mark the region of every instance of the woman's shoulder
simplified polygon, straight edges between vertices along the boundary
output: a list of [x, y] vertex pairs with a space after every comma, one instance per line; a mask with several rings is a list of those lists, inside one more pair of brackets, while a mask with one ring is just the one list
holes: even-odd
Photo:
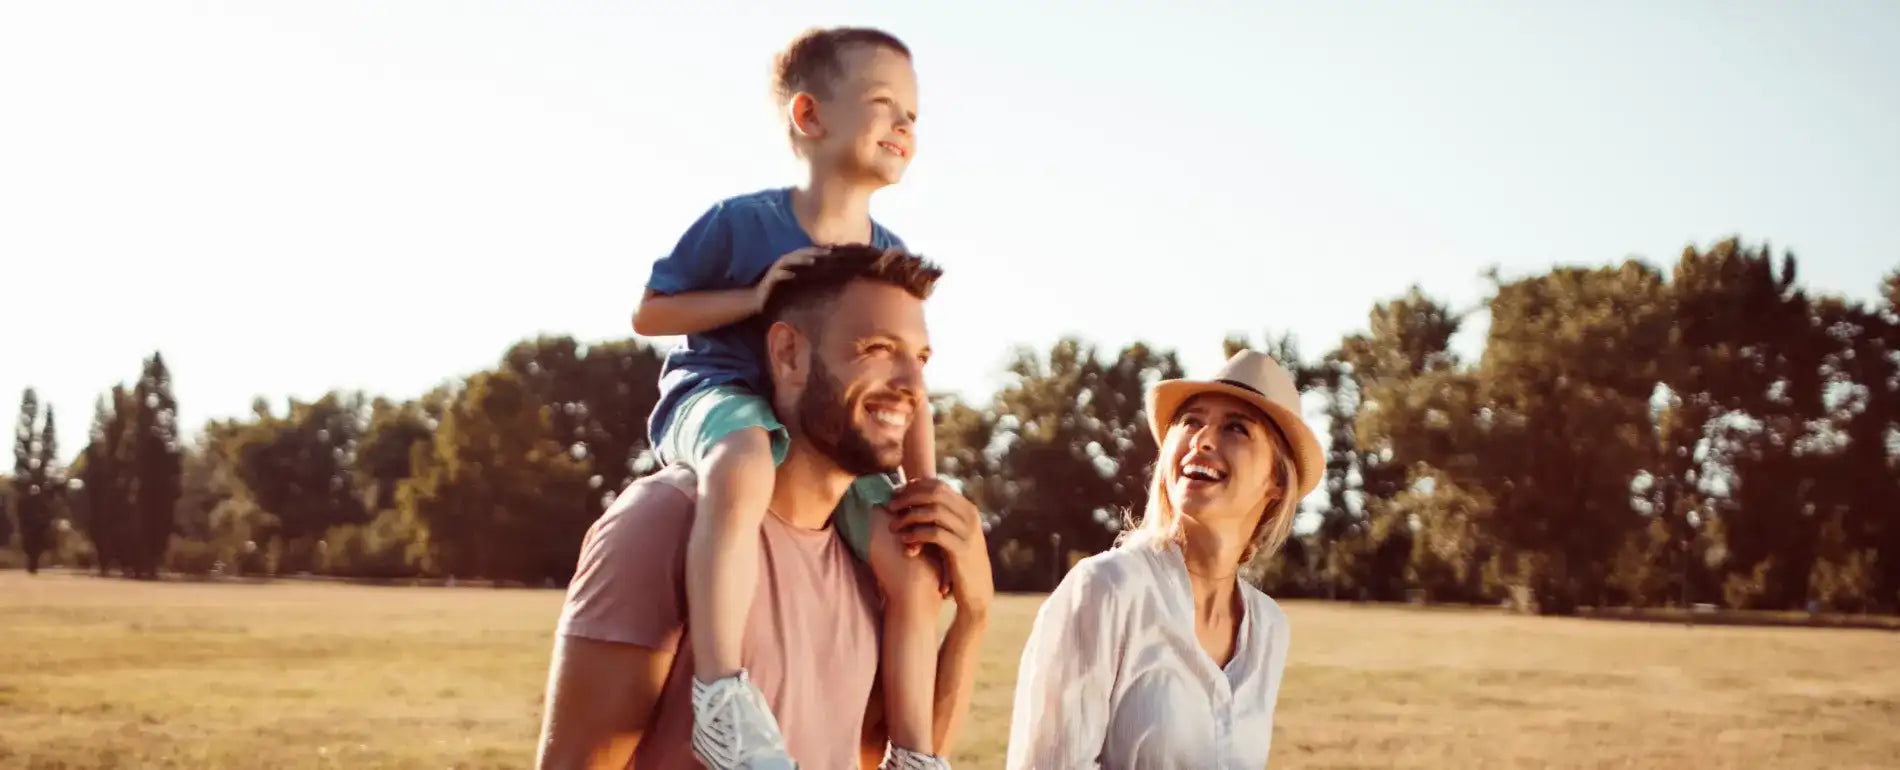
[[1140, 554], [1131, 552], [1126, 547], [1114, 547], [1078, 560], [1060, 580], [1044, 607], [1044, 612], [1064, 612], [1085, 614], [1099, 619], [1118, 614], [1118, 608], [1127, 605], [1122, 596], [1130, 590], [1138, 590], [1145, 569]]
[[1150, 569], [1146, 553], [1141, 553], [1134, 547], [1124, 544], [1088, 556], [1078, 561], [1064, 578], [1063, 582], [1075, 581], [1079, 586], [1090, 588], [1109, 588], [1129, 583]]
[[1284, 638], [1290, 634], [1290, 624], [1287, 616], [1277, 601], [1250, 582], [1241, 581], [1241, 590], [1246, 603], [1248, 612], [1254, 617], [1266, 623], [1274, 636]]

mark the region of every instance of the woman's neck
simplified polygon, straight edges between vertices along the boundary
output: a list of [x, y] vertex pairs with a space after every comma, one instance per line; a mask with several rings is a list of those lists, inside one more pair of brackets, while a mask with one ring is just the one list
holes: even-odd
[[1246, 544], [1242, 534], [1217, 526], [1207, 526], [1191, 518], [1183, 517], [1183, 556], [1190, 579], [1197, 621], [1219, 620], [1236, 616], [1239, 607], [1237, 575]]
[[870, 243], [872, 236], [871, 220], [868, 211], [871, 190], [842, 180], [813, 173], [804, 186], [793, 190], [792, 207], [798, 223], [816, 245], [827, 246], [851, 243]]

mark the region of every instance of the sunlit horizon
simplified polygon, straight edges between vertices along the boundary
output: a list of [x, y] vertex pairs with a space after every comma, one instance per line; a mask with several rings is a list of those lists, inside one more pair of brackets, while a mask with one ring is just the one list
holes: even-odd
[[[1135, 339], [1178, 352], [1191, 375], [1214, 369], [1224, 335], [1292, 332], [1310, 357], [1364, 326], [1369, 309], [1415, 284], [1457, 309], [1481, 308], [1490, 265], [1509, 277], [1638, 257], [1667, 270], [1681, 250], [1735, 236], [1796, 255], [1804, 288], [1868, 301], [1900, 255], [1900, 61], [1880, 33], [1900, 28], [1900, 5], [1787, 6], [1572, 4], [1445, 10], [1398, 4], [1320, 7], [1294, 3], [1162, 12], [1126, 3], [1093, 7], [1087, 17], [987, 3], [948, 9], [829, 3], [733, 13], [734, 3], [676, 9], [531, 4], [98, 2], [16, 5], [0, 11], [0, 92], [13, 119], [0, 122], [0, 248], [13, 278], [0, 300], [11, 351], [0, 384], [9, 424], [26, 386], [57, 408], [62, 457], [83, 448], [96, 397], [133, 381], [145, 355], [164, 353], [191, 436], [207, 419], [242, 416], [260, 395], [276, 408], [338, 388], [403, 399], [495, 364], [510, 344], [545, 332], [593, 342], [624, 337], [648, 267], [700, 211], [723, 196], [797, 181], [766, 99], [765, 71], [775, 50], [804, 26], [861, 22], [891, 29], [915, 49], [921, 86], [920, 153], [907, 180], [874, 199], [874, 214], [947, 271], [929, 311], [936, 348], [931, 385], [980, 402], [1001, 383], [1011, 351], [1074, 334], [1110, 353]], [[1468, 357], [1482, 350], [1483, 313], [1474, 315], [1456, 345]]]

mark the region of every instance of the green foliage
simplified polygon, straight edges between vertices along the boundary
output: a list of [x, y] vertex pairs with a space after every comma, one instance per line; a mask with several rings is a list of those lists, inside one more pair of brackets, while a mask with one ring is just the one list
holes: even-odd
[[[1797, 285], [1795, 259], [1731, 240], [1685, 251], [1669, 271], [1636, 261], [1494, 280], [1481, 356], [1465, 362], [1451, 348], [1467, 316], [1416, 287], [1373, 306], [1366, 326], [1317, 359], [1305, 359], [1290, 335], [1267, 335], [1257, 344], [1291, 368], [1327, 446], [1326, 477], [1282, 552], [1259, 556], [1242, 574], [1279, 596], [1498, 603], [1563, 613], [1587, 605], [1663, 606], [1712, 601], [1743, 608], [1900, 611], [1900, 466], [1900, 270], [1886, 275], [1872, 304], [1809, 294]], [[133, 387], [116, 386], [98, 401], [89, 443], [62, 472], [47, 411], [27, 392], [16, 432], [14, 473], [0, 487], [18, 540], [59, 563], [152, 578], [160, 566], [176, 572], [273, 575], [306, 572], [370, 579], [446, 576], [537, 584], [568, 580], [584, 529], [631, 481], [654, 469], [644, 425], [656, 398], [660, 353], [632, 340], [589, 345], [546, 335], [512, 344], [495, 365], [406, 401], [339, 392], [206, 424], [188, 447], [181, 439], [168, 370], [154, 354]], [[1136, 343], [1111, 352], [1068, 337], [1043, 350], [1018, 349], [1004, 387], [984, 404], [934, 396], [939, 468], [983, 510], [1000, 589], [1048, 589], [1078, 558], [1106, 547], [1143, 509], [1157, 450], [1141, 408], [1150, 383], [1183, 374], [1173, 352]], [[1256, 343], [1234, 334], [1221, 341], [1227, 354]]]
[[183, 449], [179, 432], [176, 400], [172, 392], [170, 373], [160, 354], [155, 354], [148, 360], [133, 392], [133, 415], [121, 454], [122, 459], [130, 469], [133, 482], [129, 499], [131, 514], [139, 523], [136, 536], [129, 543], [136, 574], [147, 579], [156, 579], [159, 567], [163, 564], [175, 530], [175, 509], [181, 495]]
[[48, 405], [41, 421], [37, 395], [31, 387], [23, 392], [15, 436], [15, 462], [11, 482], [10, 506], [14, 517], [14, 523], [29, 572], [37, 572], [43, 556], [57, 548], [55, 522], [63, 507], [65, 480], [58, 463], [54, 409]]
[[[980, 509], [1002, 514], [993, 531], [998, 544], [1011, 541], [1044, 554], [1029, 572], [1028, 583], [1046, 588], [1053, 584], [1033, 577], [1058, 578], [1068, 565], [1070, 552], [1093, 553], [1111, 545], [1126, 518], [1140, 513], [1146, 502], [1148, 476], [1157, 452], [1143, 409], [1145, 387], [1156, 380], [1182, 376], [1176, 357], [1135, 343], [1109, 358], [1076, 339], [1062, 339], [1044, 356], [1023, 348], [1009, 368], [1013, 382], [994, 396], [991, 421], [952, 411], [945, 430], [953, 443], [942, 453], [957, 469], [980, 468], [989, 474], [972, 490]], [[994, 460], [980, 459], [998, 442], [1003, 447]]]
[[6, 544], [0, 547], [0, 558], [6, 558], [14, 547], [12, 542], [17, 532], [14, 516], [13, 493], [11, 477], [0, 473], [0, 543]]
[[429, 572], [457, 576], [482, 576], [519, 581], [564, 580], [571, 574], [582, 534], [598, 511], [592, 503], [588, 481], [592, 468], [553, 438], [552, 409], [540, 402], [519, 375], [505, 370], [476, 374], [445, 416], [427, 451], [416, 453], [415, 475], [403, 482], [397, 494], [399, 512], [420, 527], [426, 546], [421, 565]]
[[174, 539], [177, 512], [182, 494], [184, 456], [170, 374], [161, 355], [156, 353], [144, 362], [141, 376], [129, 393], [122, 385], [113, 386], [110, 397], [98, 400], [88, 444], [72, 469], [79, 493], [74, 503], [74, 518], [93, 543], [95, 563], [103, 575], [115, 566], [128, 577], [156, 579]]

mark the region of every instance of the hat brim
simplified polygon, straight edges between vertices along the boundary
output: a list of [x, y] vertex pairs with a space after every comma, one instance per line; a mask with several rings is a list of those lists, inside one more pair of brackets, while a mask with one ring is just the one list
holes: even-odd
[[1259, 409], [1282, 431], [1291, 445], [1299, 495], [1302, 499], [1318, 487], [1323, 477], [1325, 463], [1324, 452], [1315, 435], [1302, 416], [1269, 399], [1263, 394], [1249, 388], [1224, 382], [1179, 379], [1160, 382], [1149, 390], [1146, 404], [1151, 431], [1158, 445], [1163, 443], [1167, 426], [1182, 406], [1193, 397], [1208, 394], [1221, 394], [1233, 397]]

